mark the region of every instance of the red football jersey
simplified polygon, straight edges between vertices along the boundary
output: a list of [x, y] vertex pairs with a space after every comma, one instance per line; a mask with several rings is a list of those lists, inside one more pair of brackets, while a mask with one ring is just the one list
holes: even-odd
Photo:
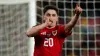
[[45, 28], [41, 30], [37, 36], [35, 36], [35, 45], [34, 56], [61, 56], [63, 43], [65, 38], [66, 37], [72, 34], [70, 33], [65, 33], [64, 26], [65, 25], [58, 25], [53, 28], [49, 29], [50, 28]]

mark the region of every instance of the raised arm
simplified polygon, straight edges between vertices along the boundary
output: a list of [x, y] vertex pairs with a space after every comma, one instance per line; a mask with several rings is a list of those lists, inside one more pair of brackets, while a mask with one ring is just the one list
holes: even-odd
[[45, 23], [42, 24], [37, 26], [35, 26], [29, 29], [26, 33], [27, 36], [30, 37], [36, 36], [39, 32], [39, 31], [45, 27]]
[[40, 24], [42, 25], [35, 26], [29, 29], [26, 33], [27, 36], [29, 37], [33, 37], [37, 35], [40, 31], [42, 29], [46, 27], [50, 24], [52, 23], [48, 21], [50, 20], [47, 18], [48, 19], [44, 22], [46, 23]]
[[67, 24], [65, 24], [65, 29], [66, 33], [69, 33], [75, 25], [77, 23], [79, 16], [82, 12], [82, 8], [78, 6], [80, 5], [76, 4], [75, 11], [75, 15], [72, 17], [71, 21]]

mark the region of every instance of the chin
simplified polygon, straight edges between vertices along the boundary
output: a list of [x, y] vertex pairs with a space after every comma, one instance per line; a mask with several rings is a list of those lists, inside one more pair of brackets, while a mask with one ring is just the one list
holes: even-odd
[[50, 25], [47, 27], [51, 28], [53, 26]]

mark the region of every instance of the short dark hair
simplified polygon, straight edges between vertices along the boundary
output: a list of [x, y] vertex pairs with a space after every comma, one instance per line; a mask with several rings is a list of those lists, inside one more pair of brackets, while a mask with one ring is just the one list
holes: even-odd
[[46, 5], [48, 6], [45, 6], [43, 11], [44, 13], [44, 14], [50, 9], [55, 10], [58, 16], [59, 13], [58, 8], [54, 7], [56, 6], [50, 5]]

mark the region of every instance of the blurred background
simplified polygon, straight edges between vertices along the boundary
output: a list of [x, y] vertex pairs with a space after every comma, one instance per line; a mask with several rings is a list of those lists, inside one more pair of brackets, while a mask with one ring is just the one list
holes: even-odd
[[37, 13], [37, 24], [41, 24], [42, 23], [43, 9], [46, 5], [52, 5], [56, 6], [59, 10], [59, 24], [67, 24], [71, 19], [71, 18], [74, 14], [74, 9], [77, 2], [79, 5], [80, 6], [83, 8], [83, 11], [80, 18], [79, 19], [76, 25], [73, 29], [72, 31], [72, 35], [66, 38], [65, 41], [64, 46], [63, 44], [63, 49], [62, 56], [100, 56], [100, 8], [99, 4], [100, 6], [100, 1], [98, 0], [38, 0], [36, 1], [37, 5], [36, 7]]
[[2, 6], [0, 3], [0, 56], [28, 56], [27, 52], [28, 53], [27, 49], [28, 51], [27, 40], [28, 42], [27, 38], [28, 39], [25, 34], [26, 31], [28, 27], [28, 13], [27, 15], [28, 11], [28, 4], [26, 3], [22, 4], [12, 4], [6, 5], [2, 4]]
[[30, 7], [29, 9], [30, 2], [27, 0], [0, 0], [0, 56], [29, 56], [28, 53], [29, 46], [28, 45], [29, 41], [28, 38], [25, 33], [28, 29], [29, 27], [29, 13], [30, 15], [29, 11]]
[[64, 24], [68, 23], [71, 19], [71, 18], [74, 14], [74, 10], [76, 2], [77, 3], [79, 3], [79, 7], [80, 5], [83, 9], [83, 11], [76, 25], [73, 29], [72, 31], [72, 35], [66, 38], [65, 41], [65, 42], [62, 48], [63, 48], [62, 56], [100, 56], [100, 5], [100, 1], [98, 0], [0, 0], [0, 56], [33, 56], [34, 46], [34, 39], [32, 38], [28, 38], [25, 33], [28, 29], [37, 24], [41, 24], [42, 22], [43, 10], [44, 6], [48, 5], [52, 5], [56, 6], [59, 10], [59, 24]]

